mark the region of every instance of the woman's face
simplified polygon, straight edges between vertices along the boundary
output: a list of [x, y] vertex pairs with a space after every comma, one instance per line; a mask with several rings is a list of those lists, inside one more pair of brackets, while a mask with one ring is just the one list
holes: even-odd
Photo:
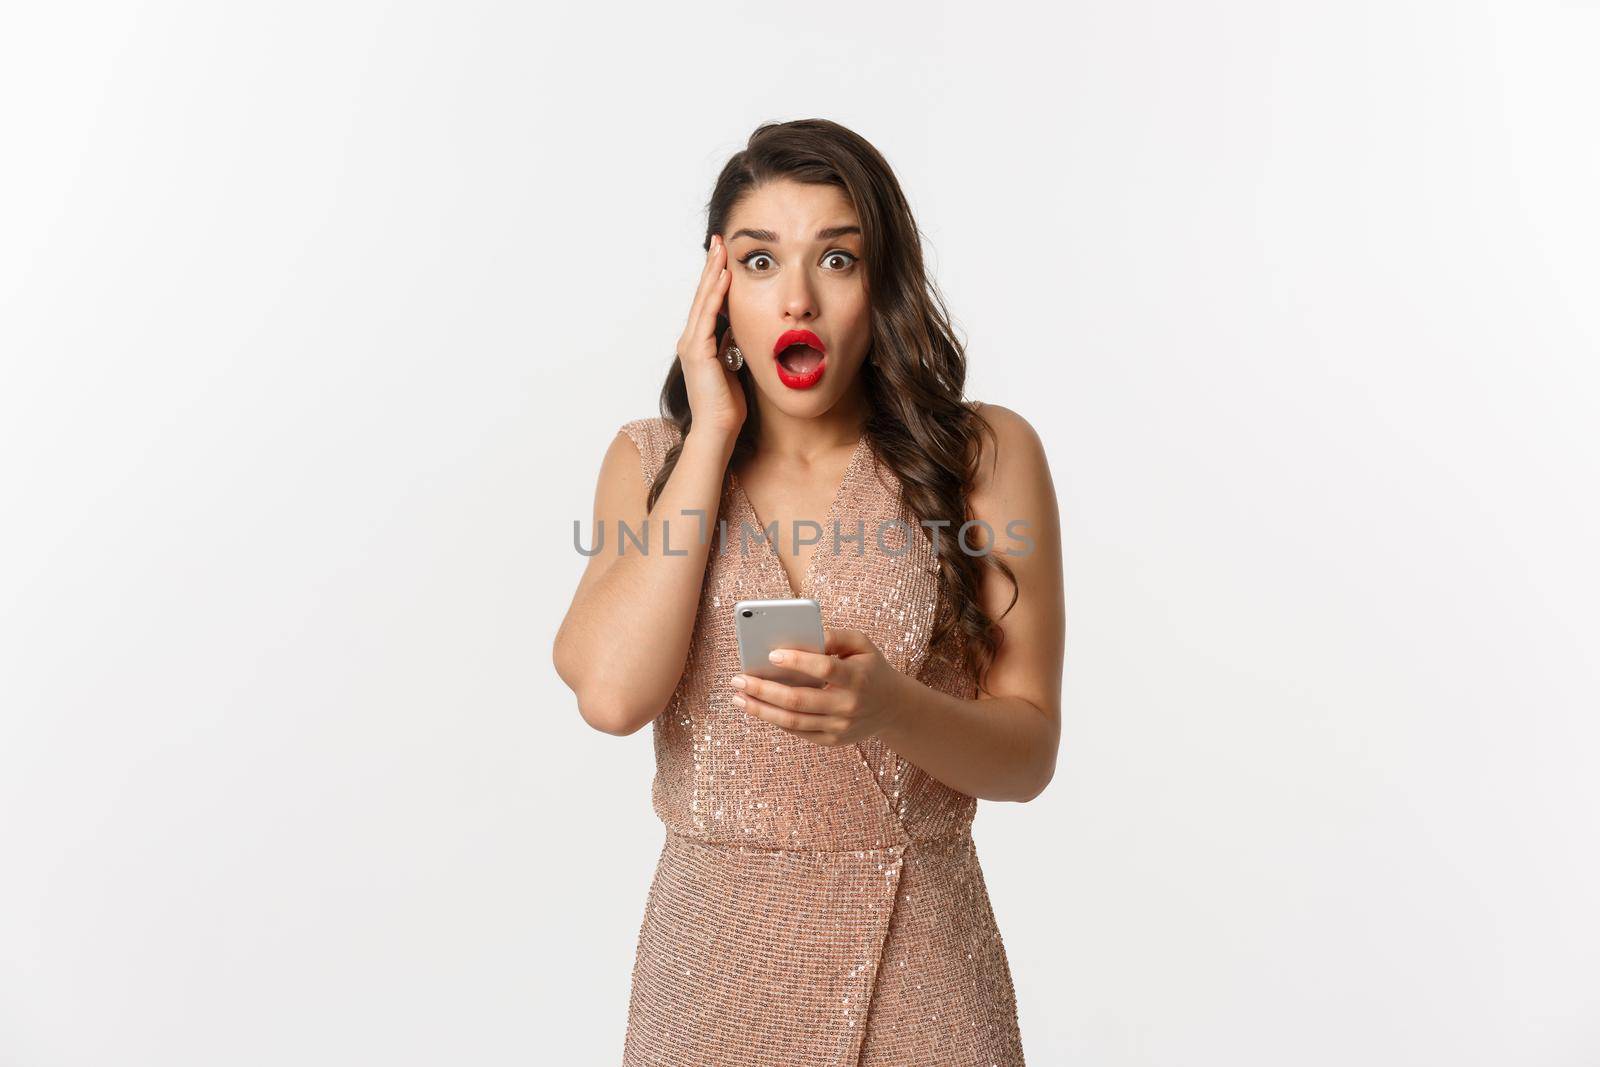
[[[857, 215], [842, 188], [779, 179], [751, 191], [732, 209], [724, 232], [732, 281], [726, 298], [732, 333], [743, 354], [763, 403], [798, 417], [815, 417], [826, 412], [853, 387], [872, 340], [864, 248]], [[774, 350], [793, 331], [809, 331], [821, 353], [794, 348]]]

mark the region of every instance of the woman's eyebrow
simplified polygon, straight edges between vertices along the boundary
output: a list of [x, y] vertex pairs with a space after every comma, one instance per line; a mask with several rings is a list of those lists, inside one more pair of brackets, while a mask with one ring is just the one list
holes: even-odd
[[[728, 241], [745, 235], [756, 240], [772, 243], [782, 243], [779, 237], [773, 230], [742, 228], [729, 235]], [[823, 241], [850, 234], [861, 235], [861, 227], [854, 225], [842, 225], [818, 230], [815, 240]]]

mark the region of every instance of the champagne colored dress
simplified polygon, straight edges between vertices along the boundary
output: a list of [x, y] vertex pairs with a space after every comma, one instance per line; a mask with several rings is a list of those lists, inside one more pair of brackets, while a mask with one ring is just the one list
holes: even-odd
[[[657, 767], [651, 803], [667, 829], [638, 937], [623, 1057], [624, 1067], [1021, 1067], [1023, 1061], [1011, 975], [971, 835], [976, 799], [945, 786], [872, 738], [848, 746], [820, 747], [758, 719], [732, 704], [729, 678], [740, 670], [731, 609], [737, 600], [795, 596], [774, 546], [759, 533], [762, 524], [731, 470], [724, 482], [700, 601], [684, 672], [673, 697], [652, 726]], [[937, 689], [969, 699], [977, 692], [951, 641], [928, 647], [941, 584], [932, 545], [904, 509], [898, 481], [862, 436], [839, 487], [798, 595], [820, 601], [826, 628], [855, 628], [867, 634], [894, 667]], [[679, 433], [668, 420], [650, 417], [621, 427], [637, 446], [647, 486]], [[671, 541], [685, 546], [698, 532], [695, 516], [673, 520]], [[839, 553], [832, 551], [835, 521], [840, 531]]]

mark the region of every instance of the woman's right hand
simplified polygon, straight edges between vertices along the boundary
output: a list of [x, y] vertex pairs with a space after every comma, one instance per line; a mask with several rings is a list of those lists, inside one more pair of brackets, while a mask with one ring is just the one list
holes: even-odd
[[722, 360], [715, 333], [716, 318], [731, 283], [731, 274], [725, 265], [726, 251], [719, 234], [713, 234], [707, 258], [684, 331], [675, 349], [682, 367], [692, 418], [692, 428], [734, 438], [745, 420], [747, 410], [744, 390], [736, 373], [729, 371]]

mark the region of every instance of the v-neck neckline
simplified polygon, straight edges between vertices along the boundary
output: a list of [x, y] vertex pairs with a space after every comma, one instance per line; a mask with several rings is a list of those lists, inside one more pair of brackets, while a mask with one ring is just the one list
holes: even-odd
[[[735, 472], [729, 467], [729, 476], [732, 488], [741, 506], [754, 520], [761, 533], [761, 540], [766, 549], [762, 554], [777, 570], [777, 577], [789, 597], [795, 599], [806, 599], [815, 578], [818, 560], [827, 537], [827, 529], [837, 521], [839, 509], [846, 491], [857, 472], [868, 444], [868, 435], [864, 430], [854, 448], [829, 505], [823, 522], [824, 530], [822, 540], [813, 545], [801, 578], [800, 590], [796, 591], [783, 564], [777, 545], [766, 537], [766, 526]], [[745, 542], [741, 530], [741, 546]]]

